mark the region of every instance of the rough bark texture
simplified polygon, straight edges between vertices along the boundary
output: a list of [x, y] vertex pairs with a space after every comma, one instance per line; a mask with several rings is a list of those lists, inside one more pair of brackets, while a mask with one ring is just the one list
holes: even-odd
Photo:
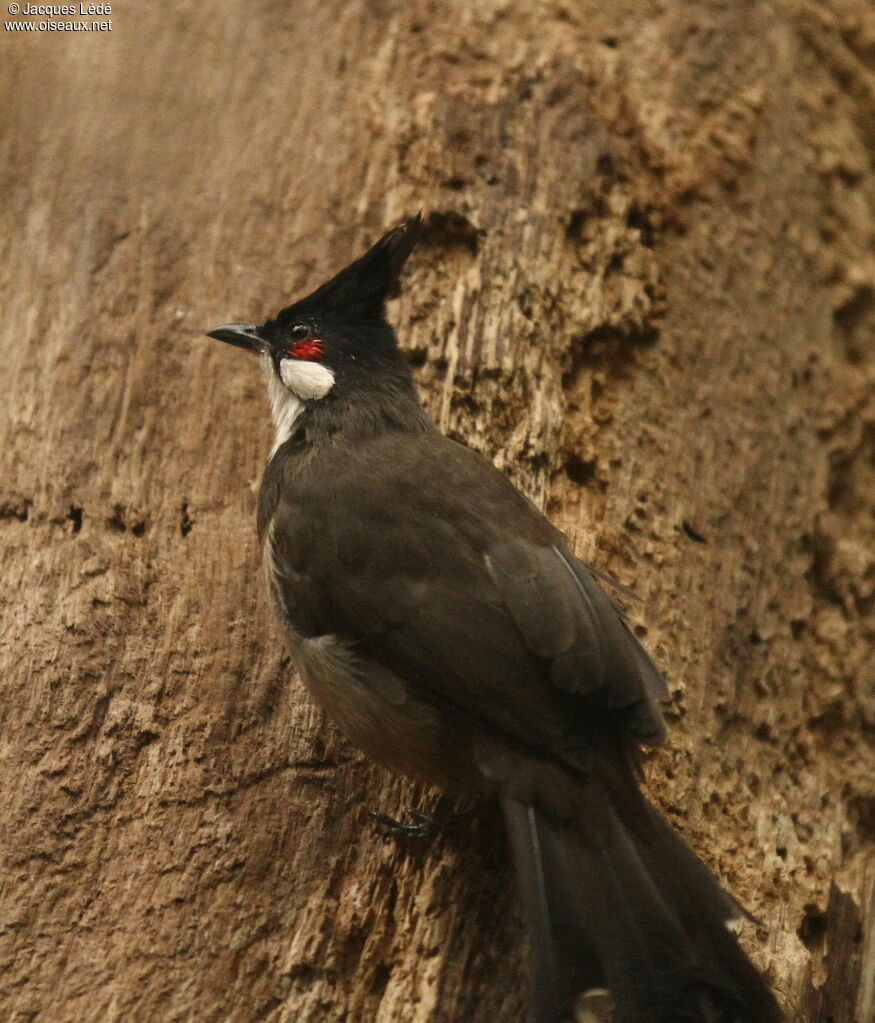
[[2, 181], [2, 590], [0, 1015], [8, 1021], [393, 1021], [491, 1023], [525, 1019], [524, 946], [497, 826], [491, 817], [457, 820], [424, 849], [384, 842], [365, 814], [433, 803], [435, 797], [364, 762], [312, 710], [267, 618], [254, 536], [254, 489], [270, 439], [262, 382], [253, 364], [201, 336], [216, 321], [262, 317], [330, 274], [402, 214], [424, 207], [428, 232], [391, 314], [440, 426], [489, 454], [571, 534], [579, 552], [646, 598], [639, 630], [670, 678], [672, 739], [649, 763], [651, 795], [764, 926], [744, 925], [742, 939], [796, 1021], [870, 1023], [875, 1017], [875, 777], [872, 638], [875, 631], [875, 16], [866, 0], [535, 2], [216, 2], [119, 7], [109, 35], [2, 34]]

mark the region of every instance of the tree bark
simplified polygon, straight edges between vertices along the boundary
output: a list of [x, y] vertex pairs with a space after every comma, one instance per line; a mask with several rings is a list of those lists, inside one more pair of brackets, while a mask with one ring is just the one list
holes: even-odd
[[434, 806], [436, 795], [367, 763], [313, 711], [267, 617], [254, 532], [254, 492], [270, 439], [265, 397], [256, 367], [201, 335], [218, 321], [263, 318], [327, 277], [404, 214], [425, 209], [426, 237], [389, 312], [439, 426], [488, 454], [568, 532], [580, 554], [643, 596], [637, 628], [669, 679], [671, 741], [648, 760], [650, 794], [761, 925], [745, 923], [740, 937], [795, 1021], [869, 1023], [875, 1018], [875, 778], [872, 638], [875, 633], [875, 16], [865, 0], [533, 2], [517, 0], [155, 4], [114, 10], [111, 33], [2, 33], [3, 404], [0, 545], [3, 566], [0, 1003], [5, 1021], [519, 1022], [526, 1018], [525, 950], [499, 827], [489, 814], [454, 820], [424, 847], [384, 840], [366, 814]]

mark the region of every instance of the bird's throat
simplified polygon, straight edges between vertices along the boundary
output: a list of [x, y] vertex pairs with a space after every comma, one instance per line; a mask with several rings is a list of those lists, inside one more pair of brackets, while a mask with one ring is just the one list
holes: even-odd
[[271, 458], [284, 443], [291, 437], [297, 420], [304, 408], [304, 402], [280, 380], [274, 370], [269, 355], [261, 358], [266, 377], [271, 411], [275, 431], [275, 438], [270, 454]]
[[[262, 362], [266, 376], [275, 436], [270, 458], [295, 434], [299, 434], [308, 449], [325, 442], [334, 443], [340, 438], [349, 443], [365, 443], [384, 432], [404, 432], [419, 433], [435, 428], [420, 401], [406, 366], [401, 361], [393, 373], [384, 372], [375, 383], [364, 376], [360, 382], [361, 386], [346, 389], [342, 397], [335, 394], [333, 373], [330, 386], [312, 394], [307, 388], [308, 379], [301, 380], [302, 389], [296, 390], [287, 385], [296, 381], [290, 377], [285, 383], [275, 371], [269, 356], [264, 356]], [[308, 383], [321, 385], [324, 381], [320, 378]]]

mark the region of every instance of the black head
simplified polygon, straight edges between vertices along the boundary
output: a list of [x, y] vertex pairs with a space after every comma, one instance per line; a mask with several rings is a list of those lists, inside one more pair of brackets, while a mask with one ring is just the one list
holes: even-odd
[[385, 302], [397, 284], [400, 273], [421, 233], [421, 216], [409, 219], [385, 235], [361, 257], [306, 297], [280, 311], [276, 317], [261, 324], [226, 324], [209, 331], [210, 336], [269, 358], [277, 378], [301, 399], [319, 399], [336, 390], [345, 391], [350, 380], [381, 366], [395, 365], [402, 361], [395, 336], [385, 317]]

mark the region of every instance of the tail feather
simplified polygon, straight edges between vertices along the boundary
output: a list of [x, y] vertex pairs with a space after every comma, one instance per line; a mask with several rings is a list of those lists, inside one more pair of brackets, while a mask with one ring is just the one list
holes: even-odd
[[739, 947], [725, 924], [734, 915], [732, 902], [676, 832], [640, 795], [630, 772], [623, 783], [622, 800], [594, 780], [580, 781], [580, 815], [572, 820], [552, 816], [535, 800], [522, 800], [507, 790], [501, 800], [519, 882], [523, 913], [529, 931], [532, 972], [533, 1017], [539, 1023], [570, 1023], [577, 998], [589, 988], [608, 988], [614, 1004], [612, 1023], [779, 1023], [782, 1016], [767, 986]]
[[519, 840], [516, 844], [518, 873], [529, 880], [522, 890], [524, 909], [532, 947], [539, 949], [539, 955], [533, 959], [534, 978], [532, 987], [535, 1000], [532, 1008], [536, 1018], [544, 1023], [563, 1023], [566, 1006], [575, 993], [569, 985], [574, 975], [574, 961], [564, 961], [569, 942], [562, 940], [574, 921], [566, 919], [565, 907], [555, 901], [556, 891], [549, 878], [555, 871], [554, 866], [546, 861], [535, 806], [514, 802], [507, 807], [508, 819]]

